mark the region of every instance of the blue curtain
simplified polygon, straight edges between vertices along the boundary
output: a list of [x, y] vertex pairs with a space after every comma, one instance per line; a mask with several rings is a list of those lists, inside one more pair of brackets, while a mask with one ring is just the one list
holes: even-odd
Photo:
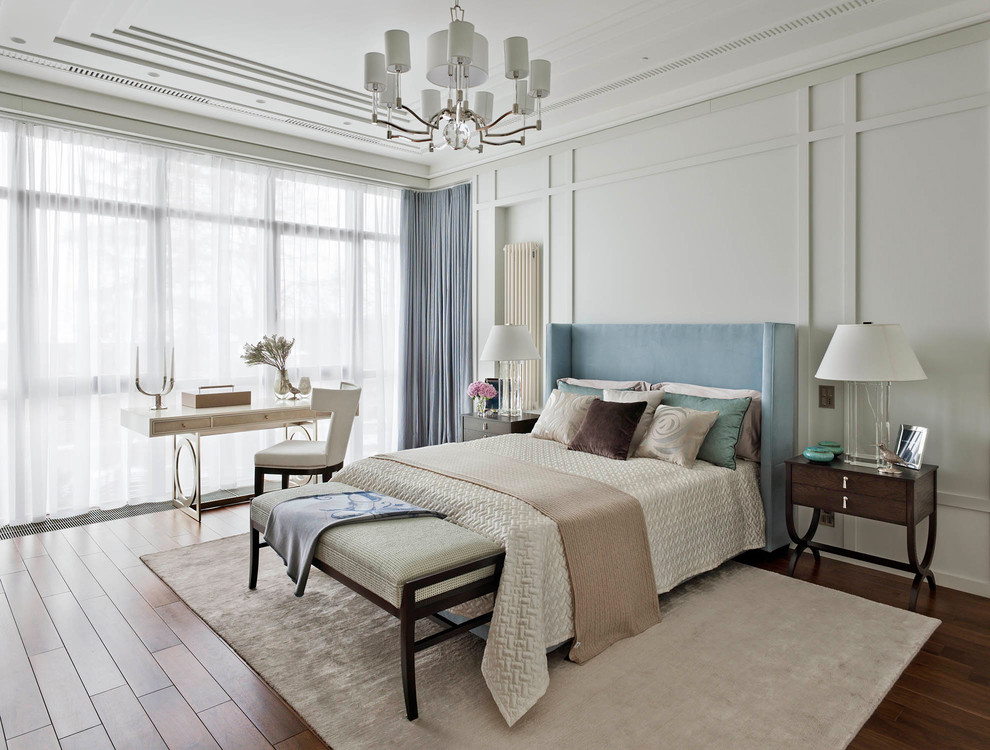
[[402, 332], [402, 384], [400, 388], [399, 447], [405, 449], [457, 440], [460, 415], [471, 407], [465, 391], [472, 377], [472, 310], [471, 185], [465, 184], [440, 191], [426, 192], [404, 190], [402, 196], [400, 221], [401, 283], [403, 287]]

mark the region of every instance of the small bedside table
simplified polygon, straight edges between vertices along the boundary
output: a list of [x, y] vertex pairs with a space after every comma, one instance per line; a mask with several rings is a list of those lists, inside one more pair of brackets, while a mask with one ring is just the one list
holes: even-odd
[[[791, 555], [788, 574], [792, 576], [801, 553], [808, 547], [818, 561], [822, 551], [914, 573], [908, 609], [914, 611], [922, 581], [927, 580], [931, 592], [937, 588], [930, 567], [936, 541], [937, 509], [937, 465], [924, 465], [918, 471], [902, 468], [900, 475], [882, 475], [877, 470], [844, 463], [840, 459], [828, 464], [811, 463], [801, 455], [786, 461], [786, 523], [790, 538], [796, 546]], [[822, 510], [906, 526], [908, 563], [901, 562], [811, 541], [817, 529]], [[799, 536], [794, 525], [794, 504], [815, 509], [810, 525], [804, 536]], [[930, 517], [926, 550], [919, 563], [914, 529], [925, 517]]]
[[540, 415], [524, 412], [521, 417], [511, 417], [495, 414], [483, 417], [478, 416], [472, 413], [463, 414], [461, 418], [462, 422], [462, 442], [489, 437], [496, 435], [515, 434], [522, 434], [531, 432]]

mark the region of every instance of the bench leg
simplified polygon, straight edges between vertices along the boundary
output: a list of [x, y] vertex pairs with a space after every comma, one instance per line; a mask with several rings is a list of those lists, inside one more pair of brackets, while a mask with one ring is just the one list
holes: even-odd
[[410, 722], [418, 717], [415, 677], [415, 646], [414, 642], [415, 630], [415, 620], [413, 616], [415, 590], [410, 587], [403, 592], [402, 606], [400, 612], [401, 661], [403, 688], [407, 718]]
[[250, 548], [249, 589], [255, 590], [257, 583], [259, 564], [260, 536], [258, 530], [252, 526], [250, 532], [249, 544]]
[[289, 486], [290, 475], [287, 473], [283, 473], [281, 476], [281, 489], [287, 489]]
[[264, 468], [256, 467], [255, 471], [254, 492], [254, 496], [256, 497], [264, 493], [265, 473]]

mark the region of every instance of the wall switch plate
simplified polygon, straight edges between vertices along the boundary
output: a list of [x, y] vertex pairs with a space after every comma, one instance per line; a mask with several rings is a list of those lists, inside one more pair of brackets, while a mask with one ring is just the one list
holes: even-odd
[[819, 408], [835, 409], [835, 386], [829, 385], [819, 385]]
[[834, 513], [830, 511], [825, 511], [823, 510], [820, 515], [820, 525], [828, 527], [834, 528], [835, 524], [835, 520]]

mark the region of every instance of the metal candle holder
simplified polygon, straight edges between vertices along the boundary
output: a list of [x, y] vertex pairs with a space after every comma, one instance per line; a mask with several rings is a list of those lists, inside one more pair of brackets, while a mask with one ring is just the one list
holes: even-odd
[[[155, 405], [150, 409], [153, 411], [159, 411], [168, 409], [163, 404], [163, 397], [172, 391], [174, 384], [174, 373], [175, 363], [174, 346], [172, 350], [171, 365], [170, 372], [168, 366], [167, 359], [165, 360], [166, 372], [163, 376], [161, 391], [155, 393], [147, 391], [141, 387], [139, 361], [140, 363], [140, 350], [138, 346], [136, 353], [135, 382], [136, 388], [141, 394], [155, 398]], [[165, 353], [163, 349], [163, 357]]]

